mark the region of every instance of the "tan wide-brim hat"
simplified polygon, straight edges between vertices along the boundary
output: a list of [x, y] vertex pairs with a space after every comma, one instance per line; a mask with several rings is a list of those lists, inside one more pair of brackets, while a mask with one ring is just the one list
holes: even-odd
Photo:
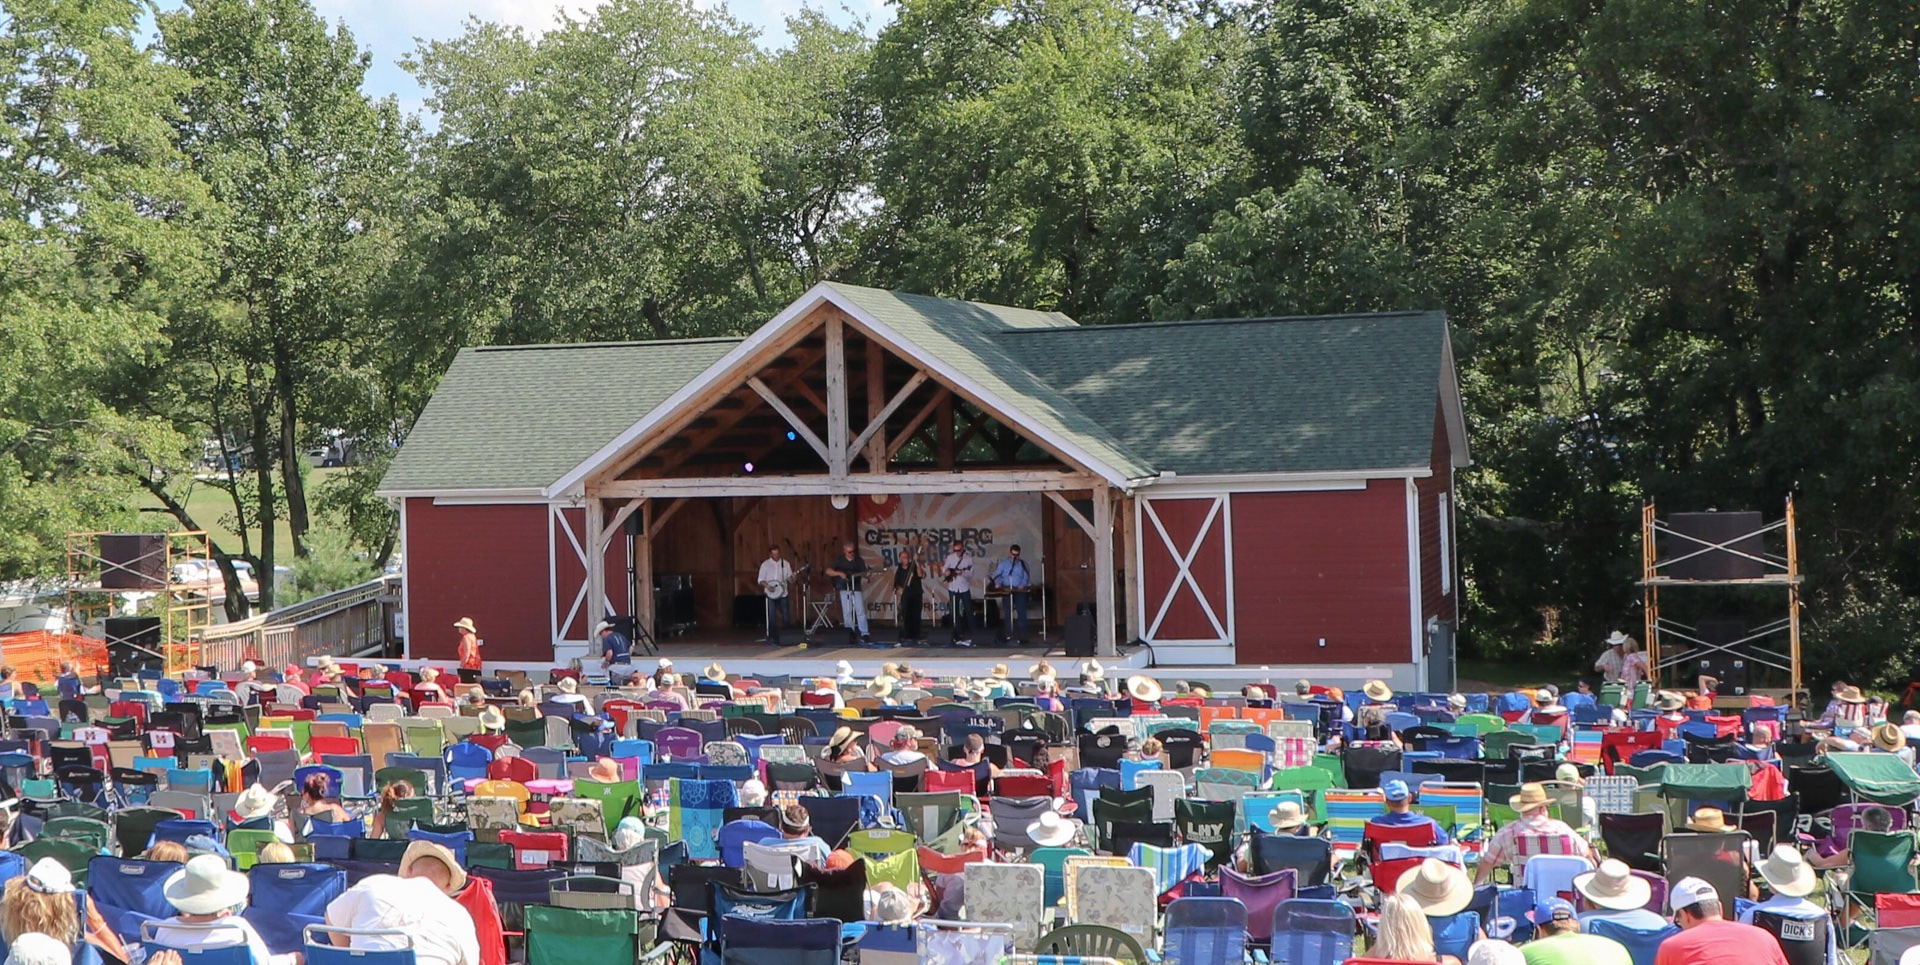
[[497, 707], [488, 706], [479, 713], [476, 719], [483, 730], [494, 732], [503, 730], [505, 722], [504, 715]]
[[1849, 686], [1844, 688], [1836, 698], [1842, 702], [1853, 704], [1863, 704], [1867, 702], [1867, 698], [1857, 686]]
[[1272, 808], [1268, 815], [1270, 823], [1275, 831], [1291, 830], [1306, 823], [1306, 817], [1299, 803], [1292, 801], [1280, 801]]
[[723, 667], [720, 663], [716, 662], [707, 666], [703, 671], [703, 678], [709, 682], [720, 683], [726, 682], [726, 673]]
[[1649, 882], [1634, 875], [1630, 867], [1618, 859], [1603, 860], [1597, 870], [1574, 877], [1574, 887], [1592, 906], [1608, 910], [1627, 911], [1644, 908], [1651, 899], [1652, 890]]
[[1872, 745], [1888, 752], [1895, 752], [1907, 746], [1906, 736], [1899, 726], [1890, 722], [1886, 722], [1875, 727], [1872, 732]]
[[991, 678], [1003, 680], [1008, 678], [1009, 674], [1008, 666], [1004, 663], [997, 663], [993, 667], [989, 675]]
[[1719, 808], [1703, 807], [1693, 812], [1692, 819], [1685, 823], [1686, 830], [1704, 833], [1722, 833], [1730, 830], [1725, 820], [1724, 814]]
[[843, 726], [836, 729], [830, 738], [827, 747], [830, 753], [836, 752], [854, 743], [860, 734], [849, 727]]
[[1771, 889], [1777, 894], [1792, 897], [1806, 897], [1817, 887], [1817, 876], [1813, 868], [1806, 863], [1800, 851], [1791, 844], [1777, 844], [1766, 859], [1759, 863], [1758, 870]]
[[246, 902], [250, 891], [250, 882], [246, 875], [229, 869], [225, 859], [216, 854], [204, 854], [190, 858], [180, 870], [172, 872], [163, 885], [163, 897], [182, 915], [211, 915], [233, 908]]
[[558, 683], [558, 687], [563, 693], [570, 694], [576, 694], [578, 691], [578, 683], [576, 679], [571, 677], [563, 677]]
[[1468, 705], [1468, 701], [1464, 694], [1452, 694], [1447, 699], [1447, 705], [1450, 710], [1457, 712], [1463, 712]]
[[1656, 709], [1667, 711], [1681, 710], [1686, 704], [1686, 700], [1677, 693], [1669, 691], [1661, 691], [1654, 696], [1653, 703]]
[[1159, 681], [1144, 675], [1135, 675], [1129, 677], [1126, 682], [1127, 693], [1134, 699], [1146, 703], [1153, 703], [1159, 701], [1165, 693]]
[[601, 783], [621, 783], [624, 779], [623, 769], [619, 762], [611, 758], [601, 757], [595, 761], [589, 770], [589, 779]]
[[1427, 858], [1417, 866], [1408, 870], [1398, 879], [1397, 892], [1414, 900], [1428, 917], [1445, 917], [1462, 911], [1472, 902], [1474, 886], [1463, 869], [1434, 858]]
[[420, 860], [436, 861], [446, 868], [449, 874], [449, 883], [446, 892], [449, 896], [460, 891], [466, 886], [468, 876], [451, 850], [440, 844], [423, 840], [417, 840], [410, 843], [404, 852], [399, 867], [401, 877], [407, 877], [409, 869]]
[[1509, 806], [1522, 813], [1549, 806], [1552, 802], [1546, 792], [1544, 785], [1538, 782], [1529, 782], [1522, 785], [1519, 793], [1509, 797]]
[[474, 624], [471, 618], [463, 617], [453, 624], [453, 628], [464, 630], [471, 632], [477, 632]]
[[890, 696], [896, 687], [893, 678], [881, 677], [875, 679], [870, 685], [869, 690], [874, 696], [884, 698]]
[[271, 814], [277, 798], [270, 790], [258, 783], [248, 787], [237, 796], [233, 809], [241, 820], [252, 820]]
[[1362, 688], [1362, 693], [1369, 699], [1376, 702], [1383, 703], [1391, 701], [1394, 695], [1393, 691], [1383, 680], [1375, 679], [1366, 682]]
[[1105, 677], [1104, 669], [1098, 660], [1090, 660], [1082, 665], [1080, 672], [1082, 679], [1092, 682], [1104, 681]]

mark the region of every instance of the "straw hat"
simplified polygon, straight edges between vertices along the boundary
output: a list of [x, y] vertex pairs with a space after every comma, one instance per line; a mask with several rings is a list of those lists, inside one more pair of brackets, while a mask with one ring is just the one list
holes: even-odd
[[1775, 894], [1793, 897], [1805, 897], [1816, 888], [1817, 874], [1805, 861], [1800, 851], [1791, 845], [1782, 843], [1776, 845], [1766, 859], [1759, 863], [1758, 868], [1761, 875]]
[[1607, 638], [1605, 642], [1608, 648], [1623, 646], [1630, 641], [1630, 637], [1621, 631], [1615, 629]]
[[1890, 752], [1895, 752], [1907, 746], [1907, 740], [1905, 735], [1898, 725], [1890, 722], [1885, 722], [1875, 727], [1872, 732], [1872, 745], [1880, 749]]
[[1448, 696], [1446, 703], [1449, 709], [1457, 713], [1465, 710], [1468, 704], [1467, 698], [1464, 694], [1456, 693]]
[[456, 894], [467, 885], [467, 875], [454, 854], [445, 846], [425, 840], [415, 840], [408, 845], [399, 864], [400, 877], [411, 877], [408, 872], [420, 860], [436, 861], [448, 870], [449, 883], [445, 891], [448, 895]]
[[1064, 817], [1053, 811], [1045, 811], [1026, 827], [1027, 836], [1036, 844], [1045, 847], [1062, 847], [1072, 841], [1078, 832], [1078, 822]]
[[1867, 698], [1857, 686], [1850, 685], [1842, 689], [1837, 698], [1841, 702], [1853, 704], [1863, 704], [1867, 702]]
[[503, 730], [505, 722], [504, 716], [497, 707], [487, 706], [477, 716], [478, 724], [484, 731], [495, 732]]
[[439, 671], [431, 666], [420, 669], [419, 676], [422, 683], [430, 683], [436, 680], [439, 675]]
[[607, 757], [600, 757], [589, 768], [589, 780], [600, 783], [621, 783], [624, 779], [623, 769], [618, 761]]
[[191, 858], [180, 870], [170, 874], [163, 887], [163, 896], [180, 914], [195, 915], [214, 914], [243, 904], [249, 895], [250, 887], [248, 876], [228, 869], [225, 859], [216, 854], [202, 854]]
[[1705, 833], [1721, 833], [1733, 830], [1725, 822], [1724, 814], [1720, 809], [1711, 807], [1702, 807], [1693, 812], [1692, 818], [1684, 825], [1688, 830]]
[[1375, 702], [1384, 703], [1393, 700], [1393, 691], [1383, 680], [1374, 679], [1368, 681], [1363, 685], [1362, 692], [1369, 699]]
[[997, 663], [993, 667], [989, 675], [992, 679], [1004, 680], [1008, 678], [1009, 674], [1007, 664], [1003, 663]]
[[1460, 912], [1471, 903], [1473, 896], [1473, 883], [1462, 869], [1435, 858], [1427, 858], [1417, 866], [1408, 870], [1398, 879], [1397, 892], [1414, 900], [1428, 917], [1444, 917]]
[[837, 728], [830, 738], [827, 747], [829, 754], [835, 753], [854, 742], [859, 735], [849, 727], [842, 726]]
[[1104, 681], [1105, 677], [1104, 669], [1098, 660], [1089, 660], [1081, 665], [1080, 674], [1082, 680], [1090, 682], [1099, 682]]
[[1676, 711], [1682, 709], [1686, 702], [1679, 694], [1671, 691], [1660, 691], [1654, 696], [1653, 703], [1656, 709], [1667, 711]]
[[1580, 874], [1574, 878], [1574, 888], [1593, 906], [1607, 910], [1628, 911], [1645, 907], [1650, 900], [1652, 892], [1650, 883], [1634, 875], [1628, 865], [1617, 859], [1608, 859], [1601, 862], [1596, 871]]
[[477, 632], [474, 623], [470, 617], [462, 617], [453, 624], [454, 628], [468, 631], [469, 632]]
[[572, 677], [564, 677], [559, 680], [557, 685], [560, 691], [566, 694], [576, 694], [578, 691], [578, 681]]
[[1145, 675], [1134, 675], [1127, 678], [1126, 687], [1128, 694], [1134, 699], [1144, 703], [1153, 703], [1159, 701], [1164, 694], [1163, 688], [1158, 681]]
[[1296, 828], [1306, 823], [1305, 815], [1299, 803], [1291, 800], [1284, 800], [1275, 804], [1268, 814], [1269, 820], [1275, 831], [1284, 831]]
[[1212, 697], [1212, 692], [1210, 686], [1204, 683], [1194, 683], [1184, 688], [1184, 693], [1191, 696], [1199, 697], [1204, 699]]
[[992, 696], [995, 692], [995, 688], [992, 682], [987, 680], [977, 680], [972, 683], [970, 694], [977, 699], [984, 699]]
[[1046, 658], [1042, 657], [1037, 663], [1030, 665], [1027, 671], [1027, 677], [1036, 680], [1042, 677], [1052, 678], [1056, 676], [1055, 670]]
[[894, 678], [888, 677], [876, 677], [869, 687], [870, 692], [876, 697], [885, 698], [891, 695], [895, 688]]
[[910, 923], [916, 914], [913, 899], [907, 891], [897, 888], [889, 888], [876, 894], [874, 898], [874, 918], [877, 923], [884, 926], [896, 926]]
[[270, 815], [275, 805], [275, 796], [271, 791], [258, 783], [248, 787], [237, 796], [233, 810], [243, 822]]
[[723, 666], [717, 661], [705, 667], [702, 674], [703, 678], [709, 682], [720, 683], [726, 682], [727, 676]]
[[1509, 806], [1516, 811], [1524, 813], [1548, 806], [1552, 803], [1546, 792], [1544, 785], [1539, 782], [1527, 782], [1522, 785], [1519, 793], [1509, 798]]

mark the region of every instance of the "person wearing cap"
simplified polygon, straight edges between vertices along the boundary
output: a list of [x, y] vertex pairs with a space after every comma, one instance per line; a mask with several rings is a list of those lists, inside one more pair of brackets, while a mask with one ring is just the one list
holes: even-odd
[[1552, 817], [1549, 810], [1552, 803], [1542, 783], [1529, 782], [1522, 785], [1519, 793], [1509, 798], [1509, 804], [1520, 816], [1499, 829], [1483, 850], [1476, 871], [1476, 884], [1483, 884], [1491, 880], [1495, 870], [1513, 863], [1521, 857], [1523, 834], [1529, 846], [1535, 846], [1547, 838], [1560, 839], [1559, 847], [1551, 850], [1530, 852], [1574, 855], [1592, 861], [1594, 854], [1588, 842], [1564, 822]]
[[890, 742], [890, 749], [881, 755], [881, 759], [888, 764], [897, 767], [904, 766], [927, 760], [926, 755], [918, 749], [919, 731], [911, 725], [902, 725]]
[[[1765, 860], [1757, 863], [1756, 868], [1772, 894], [1770, 898], [1747, 906], [1739, 913], [1738, 921], [1753, 925], [1757, 913], [1765, 912], [1796, 920], [1813, 921], [1827, 918], [1828, 914], [1823, 906], [1806, 898], [1818, 887], [1817, 875], [1798, 849], [1790, 844], [1777, 844]], [[1838, 965], [1841, 961], [1837, 950], [1836, 925], [1829, 922], [1824, 962], [1828, 965]]]
[[1557, 897], [1551, 897], [1538, 903], [1531, 916], [1537, 931], [1536, 939], [1523, 945], [1521, 950], [1528, 965], [1632, 965], [1632, 959], [1626, 947], [1611, 939], [1583, 933], [1572, 903]]
[[473, 620], [469, 617], [461, 617], [453, 626], [458, 632], [457, 654], [459, 661], [458, 675], [461, 682], [468, 683], [476, 682], [481, 678], [483, 666], [481, 654], [481, 644], [478, 638]]
[[27, 933], [36, 931], [48, 934], [65, 943], [70, 953], [78, 950], [82, 942], [90, 943], [105, 953], [125, 961], [127, 953], [116, 933], [108, 926], [92, 899], [75, 886], [70, 871], [52, 857], [38, 859], [24, 874], [7, 881], [0, 893], [0, 940], [10, 943]]
[[688, 709], [687, 698], [676, 689], [680, 684], [678, 676], [669, 667], [658, 670], [652, 677], [653, 685], [641, 698], [645, 704], [665, 703], [675, 705], [682, 710]]
[[1387, 808], [1385, 813], [1370, 819], [1367, 823], [1396, 828], [1432, 825], [1435, 836], [1435, 843], [1441, 845], [1449, 843], [1447, 832], [1432, 817], [1412, 811], [1414, 795], [1405, 780], [1391, 779], [1381, 785]]
[[601, 651], [601, 666], [611, 674], [616, 666], [624, 668], [620, 672], [624, 677], [625, 669], [631, 667], [632, 641], [618, 631], [609, 620], [600, 620], [596, 627], [596, 633]]
[[[215, 854], [196, 855], [166, 879], [161, 893], [177, 914], [154, 929], [153, 942], [175, 949], [212, 948], [247, 945], [254, 965], [298, 965], [304, 957], [298, 951], [275, 956], [249, 921], [238, 914], [247, 904], [251, 883], [246, 875], [229, 869], [225, 859]], [[214, 928], [176, 928], [169, 925], [218, 926]]]
[[1782, 948], [1771, 934], [1755, 926], [1725, 919], [1722, 901], [1712, 885], [1697, 877], [1688, 876], [1671, 885], [1668, 898], [1674, 922], [1682, 932], [1665, 940], [1656, 952], [1655, 965], [1787, 965]]
[[[326, 923], [335, 927], [374, 931], [403, 931], [411, 940], [417, 965], [484, 965], [474, 919], [466, 907], [448, 894], [462, 889], [468, 878], [450, 858], [433, 851], [432, 842], [413, 842], [403, 857], [400, 875], [377, 874], [366, 877], [328, 904], [325, 911]], [[404, 947], [405, 941], [388, 936], [356, 934], [351, 939], [351, 947], [361, 950], [391, 950]]]

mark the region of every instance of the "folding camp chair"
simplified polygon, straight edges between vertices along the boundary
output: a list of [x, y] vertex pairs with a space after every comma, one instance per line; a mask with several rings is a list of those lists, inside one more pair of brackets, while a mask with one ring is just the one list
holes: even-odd
[[347, 889], [347, 872], [328, 864], [302, 863], [257, 865], [248, 872], [251, 887], [251, 902], [242, 914], [261, 936], [268, 948], [277, 954], [301, 950], [305, 928], [325, 924], [325, 907]]
[[1152, 869], [1128, 866], [1086, 865], [1078, 868], [1076, 888], [1084, 895], [1099, 895], [1098, 901], [1081, 900], [1077, 903], [1075, 923], [1105, 925], [1121, 930], [1137, 940], [1145, 947], [1153, 947], [1158, 917], [1158, 886]]
[[1666, 832], [1666, 813], [1657, 811], [1641, 813], [1602, 813], [1598, 815], [1599, 833], [1609, 856], [1620, 859], [1634, 869], [1657, 873], [1664, 873], [1661, 844]]
[[1190, 965], [1241, 963], [1245, 957], [1248, 943], [1248, 908], [1236, 899], [1224, 897], [1210, 898], [1192, 897], [1177, 899], [1167, 906], [1164, 930], [1164, 957], [1166, 961]]
[[1042, 865], [1034, 863], [1007, 863], [984, 861], [967, 865], [963, 874], [967, 916], [970, 921], [1003, 923], [1011, 927], [1013, 944], [1017, 950], [1030, 951], [1038, 938], [1043, 920], [1050, 920], [1053, 907], [1044, 901], [1046, 872]]
[[630, 909], [580, 909], [531, 904], [524, 908], [527, 965], [578, 965], [583, 962], [634, 962], [639, 956], [640, 924], [638, 914]]
[[175, 913], [163, 894], [166, 878], [180, 867], [175, 863], [100, 856], [89, 860], [88, 887], [89, 895], [108, 927], [125, 942], [138, 942], [142, 922], [165, 920]]
[[1236, 837], [1235, 832], [1239, 808], [1234, 801], [1210, 801], [1184, 798], [1174, 801], [1174, 827], [1184, 841], [1205, 845], [1210, 853], [1208, 864], [1209, 870], [1231, 862]]
[[1878, 907], [1874, 897], [1883, 894], [1909, 894], [1920, 890], [1920, 886], [1912, 869], [1916, 854], [1916, 836], [1913, 830], [1881, 832], [1853, 830], [1848, 838], [1848, 850], [1851, 863], [1845, 889], [1848, 896], [1868, 907]]
[[1661, 854], [1670, 886], [1680, 877], [1692, 876], [1704, 879], [1721, 895], [1723, 903], [1746, 895], [1749, 872], [1745, 850], [1751, 839], [1743, 832], [1721, 833], [1673, 833], [1666, 836], [1661, 843]]
[[1251, 835], [1249, 846], [1253, 870], [1256, 875], [1264, 875], [1283, 870], [1293, 870], [1296, 875], [1297, 887], [1304, 888], [1326, 883], [1331, 873], [1331, 841], [1325, 838], [1278, 834], [1270, 835], [1256, 832]]
[[1013, 928], [1005, 924], [981, 921], [949, 921], [937, 919], [921, 919], [915, 923], [915, 956], [920, 965], [972, 965], [983, 962], [998, 962], [1015, 952]]
[[146, 921], [141, 924], [140, 942], [150, 955], [160, 951], [174, 951], [186, 965], [252, 965], [252, 955], [245, 932], [234, 923], [217, 921], [205, 924], [188, 924], [170, 921]]

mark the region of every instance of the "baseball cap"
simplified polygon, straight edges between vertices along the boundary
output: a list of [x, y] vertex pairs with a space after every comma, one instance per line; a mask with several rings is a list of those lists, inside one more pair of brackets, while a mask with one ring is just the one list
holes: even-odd
[[1407, 800], [1410, 796], [1410, 791], [1408, 786], [1404, 781], [1397, 779], [1386, 781], [1382, 786], [1386, 801], [1396, 802]]
[[1700, 878], [1688, 876], [1673, 884], [1669, 894], [1669, 910], [1676, 912], [1681, 909], [1690, 907], [1706, 900], [1720, 900], [1717, 892], [1711, 884]]
[[1537, 924], [1553, 921], [1564, 921], [1576, 919], [1575, 907], [1565, 899], [1554, 897], [1538, 902], [1532, 914], [1532, 920]]

